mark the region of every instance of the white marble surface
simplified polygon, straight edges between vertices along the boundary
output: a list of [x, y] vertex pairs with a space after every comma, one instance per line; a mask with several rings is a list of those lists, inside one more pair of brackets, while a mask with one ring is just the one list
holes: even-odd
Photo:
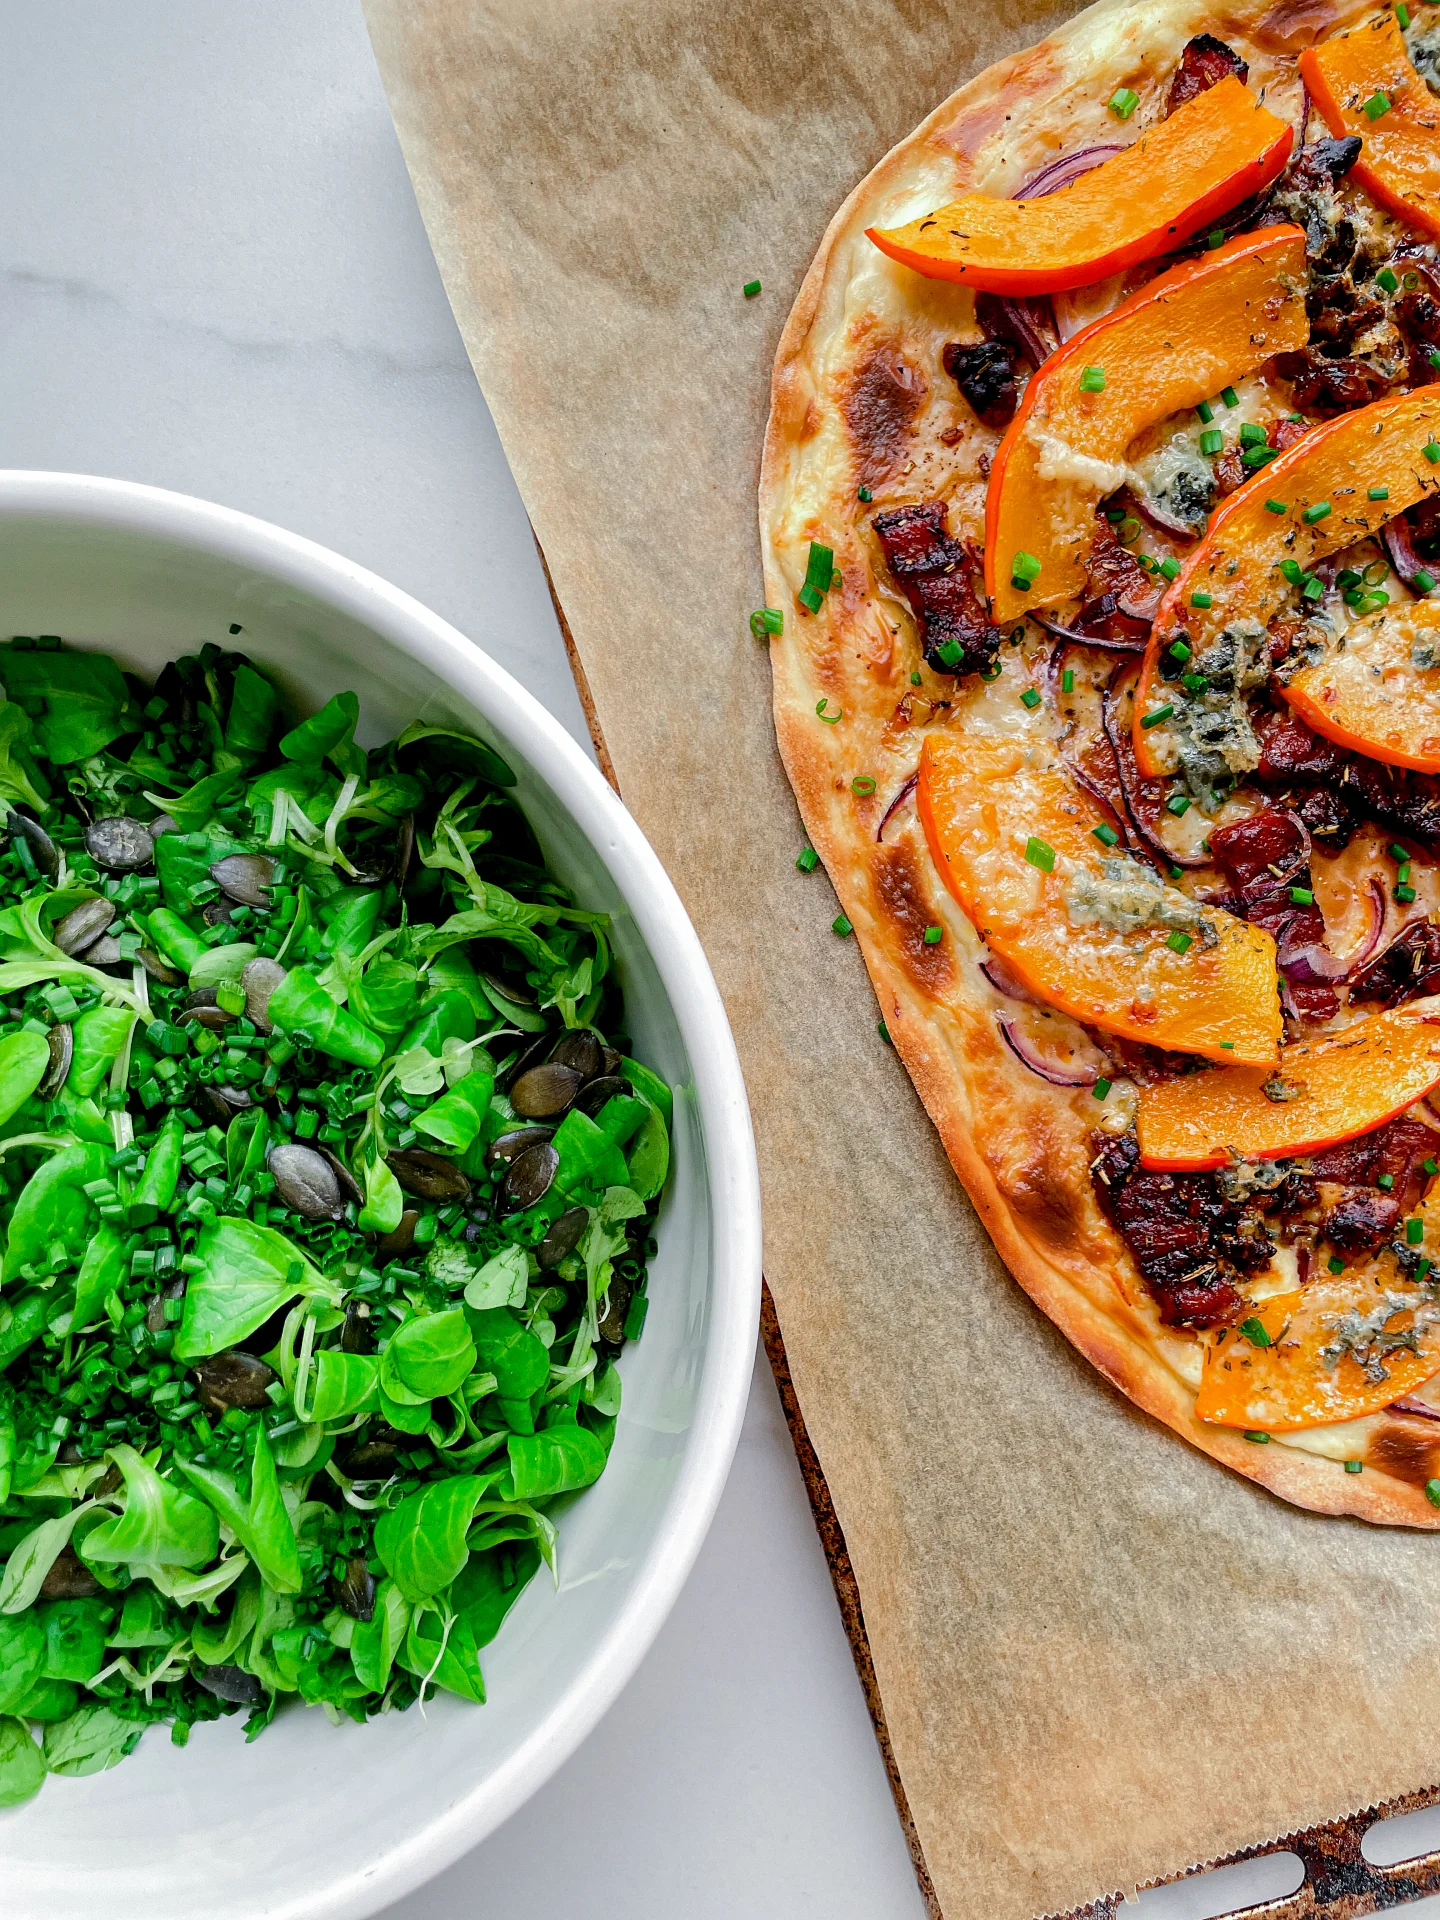
[[[6, 86], [6, 187], [0, 206], [0, 465], [93, 471], [184, 490], [250, 511], [317, 539], [385, 575], [479, 639], [584, 741], [584, 725], [521, 502], [458, 338], [417, 213], [361, 23], [352, 0], [43, 0], [0, 0]], [[922, 1912], [769, 1373], [761, 1362], [738, 1460], [705, 1553], [659, 1642], [614, 1710], [546, 1790], [474, 1854], [390, 1911], [390, 1920], [518, 1920], [578, 1913], [600, 1920], [918, 1920]]]

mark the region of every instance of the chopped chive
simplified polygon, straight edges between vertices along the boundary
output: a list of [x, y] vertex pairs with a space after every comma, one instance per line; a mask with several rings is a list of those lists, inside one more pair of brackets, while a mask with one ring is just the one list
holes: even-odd
[[1328, 1271], [1334, 1276], [1344, 1271], [1344, 1261], [1333, 1254], [1327, 1262]]
[[1201, 610], [1206, 610], [1212, 607], [1213, 601], [1211, 594], [1203, 590], [1198, 590], [1191, 594], [1191, 606]]
[[1062, 673], [1062, 692], [1068, 694], [1073, 693], [1075, 684], [1074, 670], [1066, 668]]
[[798, 855], [795, 864], [798, 869], [807, 874], [813, 872], [819, 863], [819, 855], [813, 847], [806, 847]]
[[1020, 549], [1014, 556], [1011, 567], [1012, 583], [1027, 587], [1037, 579], [1041, 571], [1041, 562], [1032, 555]]
[[818, 717], [828, 724], [837, 724], [843, 717], [843, 708], [839, 708], [832, 714], [826, 712], [828, 701], [825, 696], [818, 702], [815, 710]]
[[1092, 830], [1092, 835], [1104, 845], [1108, 847], [1113, 847], [1118, 843], [1119, 835], [1108, 823], [1102, 823]]
[[1026, 688], [1019, 697], [1022, 705], [1032, 711], [1042, 703], [1042, 697], [1038, 691], [1033, 688]]
[[1402, 864], [1408, 863], [1412, 857], [1403, 846], [1398, 843], [1391, 843], [1387, 850], [1390, 856], [1398, 862]]
[[1393, 1174], [1385, 1173], [1378, 1177], [1376, 1183], [1378, 1187], [1387, 1192], [1393, 1190], [1395, 1182]]
[[1395, 899], [1402, 904], [1412, 904], [1416, 897], [1416, 889], [1412, 886], [1402, 884], [1395, 887]]
[[1393, 293], [1397, 291], [1399, 286], [1399, 280], [1392, 270], [1387, 266], [1381, 269], [1375, 276], [1377, 284], [1388, 293]]
[[910, 684], [917, 687], [922, 685], [922, 676], [918, 670], [912, 670], [910, 677]]
[[889, 1044], [894, 1045], [885, 1022], [882, 1017], [877, 1023], [877, 1031], [880, 1038]]
[[1278, 449], [1272, 447], [1267, 444], [1261, 443], [1244, 448], [1241, 453], [1242, 464], [1253, 472], [1278, 457]]
[[1257, 1444], [1270, 1444], [1271, 1437], [1267, 1432], [1257, 1431], [1245, 1431], [1244, 1436], [1245, 1440]]
[[1207, 247], [1212, 250], [1217, 249], [1224, 244], [1225, 236], [1223, 229], [1213, 228], [1207, 234]]
[[1378, 486], [1368, 489], [1368, 499], [1372, 501], [1383, 501], [1389, 499], [1389, 489], [1385, 486]]
[[1238, 1331], [1252, 1346], [1259, 1348], [1268, 1348], [1273, 1344], [1269, 1334], [1258, 1317], [1252, 1315], [1240, 1323]]
[[1312, 601], [1316, 601], [1323, 597], [1324, 589], [1323, 582], [1312, 576], [1307, 579], [1302, 590], [1302, 597]]
[[1174, 931], [1167, 936], [1165, 942], [1166, 947], [1178, 954], [1185, 954], [1193, 943], [1192, 937], [1182, 932]]
[[1024, 858], [1030, 864], [1047, 873], [1053, 871], [1056, 858], [1055, 850], [1047, 843], [1037, 837], [1032, 836], [1028, 839], [1024, 852]]
[[1224, 436], [1222, 430], [1212, 428], [1203, 432], [1200, 437], [1200, 451], [1207, 456], [1212, 456], [1221, 452], [1224, 444]]
[[1113, 1082], [1104, 1076], [1099, 1076], [1092, 1086], [1092, 1097], [1100, 1101], [1104, 1101], [1112, 1087]]
[[1433, 1176], [1440, 1171], [1440, 1164], [1433, 1156], [1428, 1158], [1421, 1163], [1422, 1171], [1428, 1175]]
[[952, 638], [945, 641], [935, 649], [936, 657], [946, 669], [952, 671], [959, 666], [963, 658], [963, 648], [958, 640]]
[[1429, 594], [1435, 587], [1435, 578], [1426, 568], [1419, 568], [1412, 577], [1412, 584], [1423, 594]]
[[923, 940], [925, 944], [938, 944], [943, 937], [943, 928], [938, 925], [928, 925], [925, 930]]
[[873, 498], [872, 490], [867, 486], [861, 485], [857, 490], [857, 499], [863, 503], [870, 503]]
[[1139, 103], [1140, 96], [1132, 88], [1120, 87], [1111, 97], [1108, 103], [1108, 109], [1119, 120], [1123, 122], [1130, 119]]
[[811, 614], [818, 613], [823, 602], [823, 594], [817, 589], [806, 584], [801, 587], [797, 595], [798, 602]]
[[752, 634], [757, 638], [766, 638], [783, 632], [783, 614], [779, 610], [768, 607], [751, 612], [749, 623]]
[[1416, 1246], [1422, 1244], [1424, 1236], [1424, 1221], [1417, 1217], [1406, 1220], [1405, 1226], [1405, 1237], [1407, 1245]]
[[1181, 571], [1180, 563], [1172, 557], [1167, 556], [1159, 562], [1159, 572], [1168, 580], [1174, 581]]
[[1253, 447], [1267, 444], [1265, 430], [1255, 423], [1247, 422], [1241, 425], [1239, 432], [1240, 444], [1244, 447]]
[[1213, 410], [1209, 402], [1201, 402], [1196, 410], [1201, 422], [1207, 425], [1213, 420]]
[[1289, 509], [1286, 503], [1273, 499], [1268, 499], [1264, 503], [1267, 511], [1278, 515], [1287, 513]]
[[1106, 380], [1103, 368], [1096, 366], [1086, 366], [1081, 373], [1079, 381], [1079, 390], [1088, 393], [1099, 393], [1105, 390]]
[[1329, 501], [1325, 500], [1313, 504], [1302, 511], [1302, 519], [1307, 526], [1316, 524], [1330, 515], [1332, 509]]
[[1433, 1478], [1426, 1481], [1424, 1489], [1425, 1495], [1432, 1506], [1440, 1507], [1440, 1479]]
[[1179, 880], [1182, 876], [1183, 870], [1177, 866], [1172, 866], [1168, 871], [1168, 878], [1172, 880]]
[[1168, 650], [1171, 656], [1177, 660], [1182, 662], [1191, 658], [1192, 650], [1188, 643], [1178, 639], [1172, 642]]
[[852, 793], [859, 797], [864, 798], [872, 796], [875, 792], [877, 783], [873, 777], [866, 775], [858, 775], [852, 778], [851, 787]]
[[1173, 795], [1166, 801], [1166, 808], [1173, 816], [1178, 818], [1183, 817], [1192, 804], [1188, 797], [1181, 795]]
[[1372, 123], [1390, 110], [1391, 102], [1384, 92], [1379, 89], [1362, 104], [1362, 110]]
[[1416, 1281], [1423, 1281], [1433, 1266], [1433, 1262], [1428, 1258], [1422, 1258], [1417, 1263], [1415, 1274]]
[[1440, 461], [1440, 443], [1436, 443], [1433, 439], [1422, 448], [1422, 452], [1427, 461], [1433, 465]]
[[1172, 717], [1174, 710], [1172, 703], [1167, 704], [1144, 715], [1141, 722], [1142, 728], [1147, 730]]
[[1238, 395], [1233, 387], [1227, 386], [1222, 390], [1221, 397], [1226, 407], [1232, 409], [1238, 405]]
[[1440, 349], [1431, 348], [1426, 356], [1427, 362], [1434, 368], [1440, 368]]
[[1292, 886], [1289, 891], [1290, 902], [1295, 905], [1308, 907], [1314, 905], [1314, 895], [1311, 889], [1296, 886]]
[[850, 935], [853, 931], [853, 924], [844, 914], [840, 912], [831, 923], [833, 932], [839, 936], [844, 937]]
[[746, 283], [742, 289], [743, 296], [748, 299], [753, 298], [761, 292], [761, 281], [757, 279]]
[[1234, 1050], [1235, 1044], [1233, 1041], [1222, 1041], [1219, 1043], [1222, 1050]]
[[1398, 24], [1403, 30], [1407, 30], [1411, 23], [1411, 19], [1408, 8], [1404, 3], [1404, 0], [1398, 0], [1394, 10]]
[[1348, 1474], [1357, 1474], [1363, 1471], [1363, 1462], [1358, 1459], [1347, 1459], [1343, 1464], [1344, 1471]]

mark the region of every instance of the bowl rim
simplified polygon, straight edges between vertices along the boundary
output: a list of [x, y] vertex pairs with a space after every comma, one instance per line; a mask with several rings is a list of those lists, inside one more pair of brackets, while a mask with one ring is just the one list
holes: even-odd
[[51, 520], [148, 536], [255, 568], [362, 622], [426, 666], [520, 745], [538, 776], [594, 846], [625, 898], [664, 986], [692, 1066], [712, 1216], [724, 1229], [712, 1235], [711, 1315], [695, 1412], [677, 1478], [627, 1599], [560, 1699], [498, 1769], [384, 1854], [347, 1872], [321, 1893], [270, 1910], [274, 1920], [358, 1920], [419, 1887], [481, 1842], [543, 1785], [583, 1742], [634, 1674], [679, 1596], [713, 1519], [736, 1450], [749, 1394], [760, 1308], [761, 1222], [758, 1166], [740, 1062], [721, 998], [697, 935], [662, 863], [612, 788], [557, 719], [485, 651], [412, 596], [329, 548], [236, 509], [140, 483], [74, 473], [0, 469], [0, 521]]

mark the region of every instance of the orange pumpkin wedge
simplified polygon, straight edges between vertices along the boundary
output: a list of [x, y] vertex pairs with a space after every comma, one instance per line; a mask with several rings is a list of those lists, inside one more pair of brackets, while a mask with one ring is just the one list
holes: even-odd
[[[1223, 1328], [1206, 1339], [1196, 1416], [1214, 1424], [1271, 1433], [1301, 1430], [1361, 1418], [1419, 1387], [1440, 1369], [1440, 1299], [1404, 1271], [1389, 1249], [1336, 1275], [1322, 1269], [1301, 1289], [1267, 1298], [1241, 1324], [1254, 1333], [1258, 1321], [1271, 1345], [1258, 1344], [1238, 1328]], [[1419, 1211], [1424, 1236], [1418, 1251], [1432, 1260], [1440, 1243], [1440, 1203], [1430, 1199]]]
[[1428, 772], [1440, 772], [1440, 607], [1428, 601], [1413, 606], [1388, 609], [1353, 624], [1343, 635], [1343, 645], [1328, 647], [1319, 663], [1299, 670], [1282, 690], [1286, 700], [1316, 732], [1381, 762]]
[[1300, 54], [1300, 74], [1332, 135], [1359, 135], [1363, 148], [1350, 174], [1380, 206], [1440, 238], [1440, 103], [1412, 65], [1395, 15], [1387, 9], [1356, 28], [1333, 34], [1325, 42]]
[[1173, 1079], [1140, 1089], [1137, 1124], [1142, 1165], [1172, 1171], [1214, 1169], [1236, 1160], [1268, 1160], [1301, 1156], [1370, 1132], [1417, 1102], [1440, 1083], [1440, 997], [1431, 997], [1358, 1021], [1347, 1028], [1287, 1047], [1275, 1073], [1252, 1068]]
[[[1146, 427], [1197, 404], [1248, 374], [1274, 353], [1297, 349], [1307, 342], [1305, 237], [1296, 226], [1278, 226], [1231, 240], [1219, 249], [1163, 273], [1109, 314], [1074, 336], [1036, 371], [994, 457], [986, 499], [985, 582], [997, 619], [1007, 623], [1033, 608], [1050, 606], [1082, 594], [1095, 504], [1122, 481], [1125, 450]], [[1039, 574], [1028, 589], [1012, 585], [1012, 562], [1020, 550], [1039, 562]], [[1082, 373], [1099, 368], [1104, 390], [1083, 390]]]
[[[1165, 706], [1182, 714], [1186, 696], [1177, 679], [1163, 680], [1159, 667], [1167, 649], [1182, 637], [1198, 657], [1234, 622], [1247, 619], [1264, 627], [1296, 591], [1280, 568], [1290, 561], [1306, 572], [1317, 560], [1377, 530], [1388, 519], [1440, 487], [1440, 468], [1423, 451], [1440, 433], [1440, 387], [1429, 387], [1376, 402], [1312, 430], [1221, 503], [1202, 538], [1159, 603], [1136, 692], [1134, 728], [1135, 753], [1141, 772], [1152, 779], [1174, 770], [1179, 751]], [[1199, 590], [1210, 602], [1197, 608], [1192, 598]]]
[[1274, 942], [1269, 935], [1215, 908], [1200, 908], [1129, 858], [1116, 858], [1094, 834], [1104, 816], [1058, 762], [1032, 766], [1033, 750], [1025, 742], [930, 735], [924, 742], [916, 802], [940, 877], [991, 948], [1039, 999], [1095, 1027], [1164, 1048], [1264, 1066], [1276, 1061], [1281, 1028]]
[[888, 256], [926, 276], [1009, 294], [1030, 294], [1085, 286], [1172, 250], [1275, 178], [1286, 163], [1294, 137], [1290, 126], [1272, 115], [1236, 77], [1228, 76], [1141, 135], [1132, 145], [1053, 194], [1030, 200], [1008, 200], [975, 193], [896, 229], [867, 228], [868, 237]]

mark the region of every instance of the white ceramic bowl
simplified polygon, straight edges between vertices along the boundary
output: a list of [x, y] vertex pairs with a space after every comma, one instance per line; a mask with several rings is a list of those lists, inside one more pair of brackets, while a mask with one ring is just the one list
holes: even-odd
[[479, 1709], [450, 1697], [361, 1726], [332, 1727], [318, 1710], [291, 1710], [248, 1747], [237, 1719], [200, 1728], [181, 1751], [157, 1728], [117, 1770], [83, 1780], [51, 1780], [32, 1803], [0, 1816], [0, 1914], [14, 1920], [180, 1920], [222, 1910], [229, 1920], [328, 1920], [369, 1914], [439, 1871], [513, 1812], [575, 1749], [635, 1670], [674, 1601], [710, 1523], [737, 1441], [752, 1366], [760, 1277], [758, 1181], [742, 1079], [720, 999], [692, 927], [657, 858], [596, 770], [546, 710], [463, 636], [406, 595], [334, 553], [239, 513], [156, 489], [81, 476], [0, 471], [0, 636], [42, 632], [108, 651], [144, 673], [208, 640], [240, 647], [268, 668], [306, 710], [346, 687], [360, 694], [363, 742], [376, 745], [419, 715], [452, 717], [493, 740], [519, 775], [518, 795], [554, 868], [586, 905], [610, 911], [636, 1052], [677, 1087], [674, 1172], [662, 1214], [644, 1338], [622, 1358], [624, 1401], [608, 1471], [560, 1519], [560, 1589], [534, 1581], [483, 1658], [490, 1704]]

